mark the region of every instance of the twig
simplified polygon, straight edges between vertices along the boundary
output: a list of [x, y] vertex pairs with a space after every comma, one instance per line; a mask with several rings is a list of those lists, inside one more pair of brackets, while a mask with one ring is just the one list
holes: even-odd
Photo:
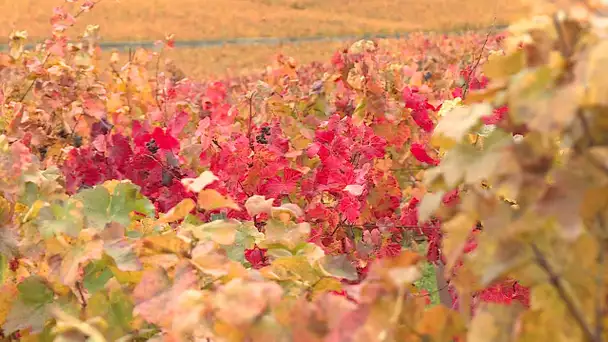
[[577, 116], [581, 122], [581, 126], [582, 126], [584, 132], [584, 136], [590, 138], [589, 145], [593, 146], [595, 142], [594, 141], [593, 136], [591, 133], [590, 126], [585, 115], [582, 111], [577, 112]]
[[601, 338], [596, 338], [593, 333], [590, 327], [586, 322], [583, 314], [575, 304], [568, 294], [559, 276], [555, 272], [544, 255], [536, 245], [532, 243], [531, 247], [539, 266], [546, 272], [549, 277], [549, 281], [556, 290], [559, 296], [564, 302], [568, 311], [577, 323], [588, 341], [593, 342], [600, 342]]
[[330, 235], [331, 236], [333, 237], [334, 235], [340, 227], [344, 227], [344, 223], [346, 222], [346, 219], [343, 219], [335, 228]]
[[[155, 100], [159, 110], [163, 109], [161, 106], [159, 99], [159, 74], [160, 62], [162, 55], [164, 51], [164, 45], [159, 52], [156, 62], [156, 83]], [[165, 120], [166, 118], [166, 102], [164, 108]], [[166, 100], [165, 92], [164, 89], [164, 85], [163, 87], [163, 95], [165, 98], [165, 102]]]
[[253, 101], [253, 97], [255, 93], [255, 92], [256, 91], [252, 92], [248, 99], [249, 101], [249, 111], [248, 126], [248, 130], [247, 134], [249, 145], [251, 151], [254, 151], [254, 145], [252, 139], [252, 128], [253, 122], [252, 124], [253, 113], [252, 109], [253, 105], [252, 103]]
[[[129, 87], [130, 81], [130, 74], [128, 71], [127, 76], [127, 80], [125, 80], [113, 64], [112, 64], [110, 68], [115, 75], [125, 86], [126, 92], [125, 90], [126, 95], [127, 105], [129, 108], [129, 113], [130, 115], [132, 111], [131, 98], [131, 92]], [[132, 57], [130, 51], [129, 53], [129, 62], [128, 67], [131, 68]]]
[[552, 15], [552, 20], [559, 38], [560, 44], [562, 48], [561, 55], [567, 59], [570, 58], [572, 54], [572, 50], [568, 43], [568, 41], [565, 36], [565, 32], [561, 23], [557, 16], [557, 14]]
[[216, 139], [213, 139], [211, 140], [214, 145], [221, 151], [222, 149], [221, 145], [220, 145]]
[[174, 171], [167, 167], [160, 161], [152, 155], [150, 154], [145, 154], [145, 156], [146, 156], [154, 161], [160, 165], [163, 170], [170, 172], [172, 176], [176, 179], [180, 180], [182, 177], [174, 172]]
[[[33, 79], [29, 86], [21, 97], [20, 96], [19, 102], [21, 102], [26, 98], [29, 93], [33, 88], [34, 85], [38, 79], [39, 78], [34, 78], [36, 79]], [[47, 53], [46, 57], [45, 58], [42, 62], [42, 66], [44, 66], [50, 57], [51, 55], [51, 53]]]
[[[594, 166], [599, 169], [608, 176], [608, 167], [601, 161], [597, 159], [592, 155], [584, 153], [583, 149], [580, 145], [574, 144], [574, 151], [582, 155]], [[593, 137], [591, 133], [590, 126], [588, 122], [584, 116], [584, 114], [579, 112], [577, 116], [581, 122], [585, 137], [589, 137], [590, 140], [588, 145], [584, 147], [592, 147], [595, 143]]]
[[411, 296], [416, 297], [429, 297], [434, 294], [437, 293], [439, 293], [449, 287], [449, 284], [445, 283], [442, 287], [438, 288], [435, 290], [422, 294], [411, 294]]
[[447, 307], [451, 307], [453, 303], [452, 301], [452, 297], [449, 292], [448, 288], [450, 284], [448, 280], [446, 279], [445, 274], [445, 266], [440, 259], [436, 268], [435, 266], [435, 275], [436, 281], [439, 287], [437, 291], [439, 294], [440, 303]]
[[[604, 326], [604, 310], [603, 306], [606, 298], [604, 287], [605, 280], [604, 273], [605, 263], [606, 259], [604, 254], [606, 245], [604, 240], [602, 240], [598, 254], [598, 268], [596, 276], [596, 293], [595, 324], [595, 337], [596, 341], [602, 341]], [[599, 230], [603, 231], [605, 226], [602, 214], [601, 213], [596, 215], [596, 219], [600, 228]]]
[[77, 281], [75, 285], [76, 288], [80, 296], [81, 301], [81, 305], [82, 309], [85, 309], [87, 306], [87, 302], [84, 295], [81, 282], [79, 281]]
[[492, 25], [492, 26], [486, 35], [483, 45], [474, 65], [469, 72], [463, 91], [462, 99], [464, 100], [465, 99], [470, 87], [470, 84], [471, 78], [479, 65], [484, 52], [488, 41], [490, 36], [493, 32], [494, 31], [495, 21]]
[[253, 196], [248, 192], [247, 191], [244, 186], [240, 180], [237, 181], [238, 184], [241, 188], [244, 193], [249, 197]]

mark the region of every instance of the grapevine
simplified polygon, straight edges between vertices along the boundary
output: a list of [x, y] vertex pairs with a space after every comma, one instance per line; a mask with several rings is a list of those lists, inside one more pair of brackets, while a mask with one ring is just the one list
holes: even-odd
[[[598, 11], [590, 5], [514, 24], [504, 33], [448, 35], [413, 35], [400, 43], [360, 40], [337, 52], [329, 62], [302, 65], [282, 54], [263, 73], [231, 79], [196, 81], [179, 74], [173, 67], [161, 68], [162, 53], [138, 49], [122, 67], [116, 53], [107, 69], [101, 66], [97, 27], [91, 26], [74, 41], [68, 36], [75, 21], [96, 4], [85, 0], [73, 16], [65, 6], [54, 10], [51, 38], [31, 51], [25, 49], [26, 32], [13, 32], [9, 53], [0, 55], [0, 281], [0, 332], [3, 339], [123, 341], [132, 340], [183, 341], [603, 341], [606, 337], [606, 193], [606, 83], [602, 78], [606, 50], [605, 29]], [[430, 292], [417, 286], [425, 263], [430, 263], [444, 283], [437, 288], [442, 303], [430, 303]], [[161, 51], [175, 47], [172, 34], [160, 43]]]

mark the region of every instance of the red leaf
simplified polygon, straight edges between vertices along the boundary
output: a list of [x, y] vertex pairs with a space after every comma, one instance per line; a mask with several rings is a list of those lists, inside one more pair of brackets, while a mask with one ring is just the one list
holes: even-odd
[[337, 208], [340, 213], [342, 213], [349, 222], [355, 222], [358, 218], [360, 214], [361, 207], [361, 203], [354, 198], [350, 196], [344, 196], [340, 201]]
[[439, 164], [439, 160], [434, 159], [428, 155], [423, 145], [422, 145], [418, 143], [413, 143], [410, 149], [410, 150], [412, 154], [418, 161], [432, 165], [437, 165]]

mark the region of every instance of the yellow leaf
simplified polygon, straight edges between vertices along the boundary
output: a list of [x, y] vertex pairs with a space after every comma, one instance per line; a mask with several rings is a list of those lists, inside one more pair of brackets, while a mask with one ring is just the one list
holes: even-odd
[[325, 293], [332, 291], [340, 291], [342, 288], [342, 283], [336, 278], [331, 277], [327, 277], [320, 280], [315, 284], [312, 290], [312, 300]]
[[122, 271], [117, 268], [119, 267], [113, 266], [108, 266], [118, 281], [122, 284], [129, 283], [133, 284], [137, 284], [141, 281], [143, 274], [144, 271]]
[[49, 204], [40, 200], [36, 200], [29, 209], [22, 219], [22, 222], [26, 222], [38, 216], [39, 211], [44, 207], [49, 205]]
[[432, 341], [449, 341], [453, 340], [455, 336], [459, 336], [465, 332], [465, 325], [458, 313], [442, 305], [436, 305], [425, 311], [422, 319], [418, 322], [416, 331], [417, 330], [420, 334], [432, 337]]
[[442, 243], [442, 249], [443, 253], [446, 258], [446, 269], [452, 269], [452, 268], [460, 257], [462, 253], [470, 233], [475, 226], [476, 220], [472, 217], [463, 213], [461, 213], [449, 221], [443, 224], [442, 229], [445, 234]]
[[260, 272], [265, 278], [276, 280], [299, 280], [313, 284], [319, 279], [319, 276], [315, 270], [310, 264], [305, 256], [288, 256], [275, 259], [270, 266], [265, 267], [260, 270]]
[[229, 272], [228, 266], [230, 266], [232, 262], [221, 250], [216, 244], [211, 241], [202, 241], [193, 249], [192, 254], [191, 262], [196, 268], [205, 273], [214, 277], [219, 277], [227, 275]]
[[492, 79], [497, 79], [510, 76], [515, 74], [521, 70], [525, 65], [525, 61], [524, 50], [518, 50], [513, 53], [508, 55], [494, 55], [488, 58], [488, 62], [484, 66], [484, 74], [488, 77]]
[[463, 106], [461, 97], [457, 97], [452, 100], [447, 100], [443, 101], [443, 102], [440, 109], [437, 114], [440, 117], [444, 117], [454, 108]]
[[110, 180], [103, 183], [102, 186], [107, 189], [110, 194], [113, 194], [115, 189], [118, 184], [122, 182], [127, 182], [125, 181], [114, 180]]
[[198, 201], [198, 205], [202, 208], [206, 210], [214, 210], [222, 208], [228, 208], [238, 210], [241, 208], [230, 198], [224, 196], [215, 190], [210, 189], [199, 191]]
[[196, 207], [196, 203], [190, 198], [186, 198], [179, 203], [159, 219], [159, 223], [168, 223], [180, 220], [184, 218], [188, 213]]
[[0, 326], [4, 324], [7, 317], [11, 309], [13, 301], [17, 300], [18, 292], [17, 288], [14, 284], [8, 283], [0, 288]]
[[11, 205], [8, 200], [1, 195], [0, 196], [0, 225], [5, 225], [10, 218], [10, 215]]
[[591, 106], [595, 105], [600, 106], [604, 106], [608, 105], [607, 97], [605, 96], [608, 91], [608, 78], [605, 77], [606, 73], [606, 66], [608, 62], [608, 41], [602, 40], [590, 50], [587, 68], [585, 93], [583, 99], [583, 104]]
[[197, 239], [204, 240], [209, 239], [221, 245], [230, 245], [234, 243], [237, 229], [240, 225], [239, 221], [233, 219], [231, 220], [215, 220], [202, 225], [189, 228]]
[[291, 203], [287, 203], [277, 207], [271, 207], [271, 217], [275, 218], [285, 223], [289, 222], [293, 218], [297, 218], [303, 215], [303, 211], [298, 205]]
[[518, 316], [522, 309], [521, 305], [515, 303], [511, 305], [489, 304], [483, 305], [473, 319], [466, 340], [468, 342], [506, 342], [515, 340], [516, 329], [514, 327]]
[[233, 342], [242, 341], [245, 339], [244, 333], [242, 329], [235, 327], [226, 322], [220, 321], [215, 321], [214, 325], [214, 329], [217, 335], [222, 337], [225, 341], [229, 342]]
[[432, 214], [440, 207], [444, 193], [445, 192], [441, 191], [436, 193], [428, 193], [423, 197], [419, 207], [419, 222], [424, 222], [431, 218]]
[[140, 256], [147, 256], [159, 254], [171, 254], [182, 255], [186, 254], [189, 249], [189, 244], [181, 238], [174, 232], [160, 235], [149, 236], [143, 239], [138, 242], [139, 247], [136, 252]]

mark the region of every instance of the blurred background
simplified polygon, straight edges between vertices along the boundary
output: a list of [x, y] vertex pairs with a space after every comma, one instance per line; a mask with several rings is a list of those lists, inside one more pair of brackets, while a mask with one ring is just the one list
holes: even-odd
[[[373, 35], [393, 35], [422, 30], [455, 31], [469, 29], [487, 28], [493, 25], [500, 25], [529, 14], [531, 3], [524, 0], [276, 0], [97, 0], [93, 10], [80, 16], [70, 35], [75, 36], [83, 31], [86, 25], [100, 25], [101, 41], [114, 43], [114, 49], [126, 51], [125, 42], [153, 42], [163, 38], [168, 34], [175, 34], [175, 41], [185, 41], [197, 47], [179, 47], [166, 53], [165, 57], [169, 58], [191, 77], [217, 76], [253, 72], [270, 63], [278, 53], [292, 56], [299, 63], [326, 60], [336, 51], [359, 37]], [[50, 18], [55, 7], [65, 4], [66, 0], [0, 0], [0, 34], [6, 43], [11, 30], [27, 30], [30, 43], [41, 41], [51, 33]], [[235, 45], [234, 38], [255, 38], [259, 37], [289, 38], [288, 42], [277, 40], [259, 42], [254, 39], [240, 39]], [[81, 0], [73, 4], [72, 14], [78, 11]], [[105, 49], [108, 59], [112, 49]]]

